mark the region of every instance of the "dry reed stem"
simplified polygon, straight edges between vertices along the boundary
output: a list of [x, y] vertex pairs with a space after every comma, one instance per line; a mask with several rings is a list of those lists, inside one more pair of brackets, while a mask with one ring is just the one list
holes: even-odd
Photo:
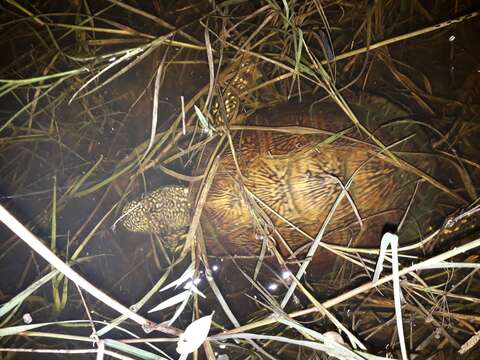
[[[5, 225], [20, 238], [24, 241], [41, 256], [54, 267], [76, 284], [96, 298], [112, 308], [125, 315], [142, 326], [146, 329], [152, 328], [152, 322], [144, 318], [118, 302], [96, 287], [86, 280], [60, 259], [52, 252], [35, 236], [27, 229], [0, 204], [0, 218]], [[157, 329], [173, 335], [179, 335], [181, 332], [177, 329], [169, 327], [156, 325]]]

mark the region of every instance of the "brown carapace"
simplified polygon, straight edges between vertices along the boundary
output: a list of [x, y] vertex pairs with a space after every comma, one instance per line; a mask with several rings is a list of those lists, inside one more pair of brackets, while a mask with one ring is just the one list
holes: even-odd
[[[363, 138], [355, 128], [342, 138], [320, 132], [316, 134], [303, 134], [320, 129], [335, 131], [351, 126], [351, 122], [339, 111], [334, 110], [316, 111], [311, 114], [297, 106], [277, 109], [254, 116], [249, 123], [254, 126], [246, 130], [237, 131], [233, 138], [234, 152], [228, 147], [222, 155], [203, 210], [204, 229], [211, 234], [206, 236], [208, 249], [217, 254], [222, 253], [222, 247], [235, 254], [258, 254], [263, 241], [267, 240], [287, 255], [290, 249], [294, 251], [312, 242], [305, 234], [315, 237], [340, 194], [345, 193], [328, 224], [328, 233], [323, 240], [344, 245], [372, 245], [378, 243], [383, 225], [398, 221], [402, 213], [392, 208], [398, 201], [403, 190], [400, 170], [384, 157], [379, 157], [380, 149], [358, 139]], [[184, 233], [191, 210], [187, 198], [193, 199], [198, 190], [196, 186], [191, 186], [189, 195], [183, 189], [174, 192], [173, 196], [167, 191], [160, 189], [126, 206], [124, 224], [128, 230], [140, 232], [155, 232], [168, 235]], [[305, 131], [307, 125], [311, 130]]]

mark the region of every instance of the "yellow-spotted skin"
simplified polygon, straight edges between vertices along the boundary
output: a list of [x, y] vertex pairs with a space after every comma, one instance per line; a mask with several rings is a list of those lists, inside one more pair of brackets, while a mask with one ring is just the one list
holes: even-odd
[[168, 185], [160, 188], [150, 193], [146, 194], [140, 199], [130, 202], [123, 208], [122, 215], [122, 224], [128, 230], [132, 232], [145, 233], [156, 233], [165, 236], [184, 233], [187, 231], [190, 224], [190, 204], [188, 198], [188, 188], [177, 185]]

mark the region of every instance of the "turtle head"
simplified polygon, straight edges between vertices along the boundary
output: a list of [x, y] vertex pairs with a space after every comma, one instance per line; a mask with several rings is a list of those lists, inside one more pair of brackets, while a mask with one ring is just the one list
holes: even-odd
[[126, 204], [122, 211], [122, 223], [125, 228], [132, 232], [156, 234], [166, 237], [185, 235], [190, 224], [190, 205], [188, 197], [188, 187], [179, 185], [170, 185], [161, 187], [150, 193], [143, 195], [140, 199], [132, 201]]

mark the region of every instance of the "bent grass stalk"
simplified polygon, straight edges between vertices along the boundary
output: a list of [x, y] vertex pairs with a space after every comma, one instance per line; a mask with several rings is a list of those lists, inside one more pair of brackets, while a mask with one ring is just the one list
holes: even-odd
[[7, 227], [26, 243], [49, 263], [80, 287], [99, 300], [108, 306], [126, 316], [148, 330], [154, 327], [158, 330], [173, 335], [179, 335], [181, 331], [172, 327], [155, 325], [150, 321], [139, 315], [112, 298], [89, 282], [85, 279], [59, 258], [34, 235], [26, 228], [0, 204], [0, 219]]
[[[398, 273], [398, 277], [412, 273], [419, 270], [431, 268], [433, 266], [442, 267], [442, 262], [457, 255], [467, 252], [480, 246], [480, 238], [479, 238], [468, 243], [425, 260], [418, 263], [402, 269]], [[321, 304], [324, 308], [328, 309], [356, 296], [393, 280], [394, 276], [393, 274], [382, 277], [376, 282], [371, 281], [365, 284], [344, 293], [332, 299], [326, 301]], [[256, 328], [276, 323], [278, 320], [273, 317], [265, 319], [248, 324], [235, 329], [225, 331], [223, 334], [234, 334], [249, 331]], [[314, 313], [319, 311], [316, 306], [293, 312], [288, 315], [292, 318]], [[212, 339], [216, 339], [213, 335]]]

